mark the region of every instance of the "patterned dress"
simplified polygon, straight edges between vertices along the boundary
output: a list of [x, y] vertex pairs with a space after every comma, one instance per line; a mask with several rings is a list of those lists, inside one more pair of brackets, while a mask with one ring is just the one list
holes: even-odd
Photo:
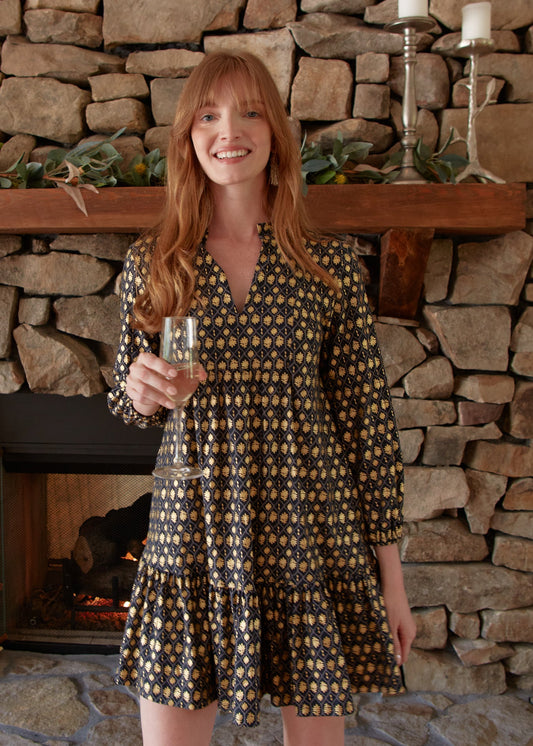
[[[275, 706], [294, 704], [299, 715], [343, 715], [353, 712], [352, 692], [398, 693], [402, 687], [380, 589], [372, 545], [396, 542], [401, 534], [403, 487], [398, 437], [389, 393], [356, 257], [341, 241], [309, 242], [309, 252], [339, 280], [339, 293], [283, 260], [269, 224], [258, 226], [262, 246], [251, 288], [242, 313], [235, 308], [225, 274], [202, 244], [196, 257], [197, 297], [189, 312], [198, 318], [200, 358], [208, 376], [187, 405], [184, 456], [202, 467], [203, 479], [186, 482], [155, 480], [147, 545], [140, 562], [120, 658], [118, 683], [137, 687], [141, 697], [188, 709], [203, 707], [215, 700], [237, 725], [256, 726], [261, 695], [268, 692]], [[138, 241], [127, 254], [122, 277], [122, 335], [115, 368], [116, 386], [108, 395], [111, 412], [140, 427], [166, 424], [157, 463], [172, 461], [173, 430], [165, 408], [146, 418], [136, 412], [124, 389], [128, 366], [141, 351], [158, 352], [158, 337], [131, 329], [133, 302], [144, 286], [151, 256], [150, 241]]]

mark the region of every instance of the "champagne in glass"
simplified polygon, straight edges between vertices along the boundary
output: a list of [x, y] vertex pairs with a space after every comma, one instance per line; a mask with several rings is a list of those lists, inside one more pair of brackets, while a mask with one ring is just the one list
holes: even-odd
[[161, 336], [161, 357], [171, 364], [178, 373], [172, 381], [178, 392], [175, 398], [175, 407], [172, 412], [176, 435], [174, 459], [171, 465], [154, 468], [153, 475], [160, 478], [174, 480], [186, 480], [200, 477], [203, 473], [199, 467], [185, 463], [182, 456], [184, 406], [197, 388], [199, 367], [198, 362], [197, 329], [197, 320], [193, 317], [163, 317]]

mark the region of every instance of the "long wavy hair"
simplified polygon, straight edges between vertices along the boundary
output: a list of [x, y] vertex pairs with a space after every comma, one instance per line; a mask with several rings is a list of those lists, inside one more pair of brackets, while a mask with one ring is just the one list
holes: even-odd
[[223, 83], [229, 85], [232, 94], [239, 104], [258, 100], [263, 103], [272, 134], [271, 154], [267, 170], [277, 170], [277, 185], [273, 185], [270, 173], [266, 174], [265, 210], [284, 258], [337, 290], [337, 285], [328, 271], [317, 264], [305, 247], [306, 240], [318, 237], [306, 215], [301, 189], [300, 155], [298, 145], [290, 129], [286, 111], [273, 79], [263, 63], [252, 54], [213, 53], [207, 55], [191, 74], [180, 97], [171, 133], [167, 157], [166, 196], [160, 223], [154, 230], [149, 274], [144, 292], [137, 297], [134, 308], [137, 326], [151, 332], [159, 331], [163, 316], [187, 314], [195, 291], [194, 261], [199, 247], [207, 231], [213, 212], [213, 200], [208, 181], [197, 159], [191, 137], [191, 130], [197, 111], [214, 100], [217, 88]]

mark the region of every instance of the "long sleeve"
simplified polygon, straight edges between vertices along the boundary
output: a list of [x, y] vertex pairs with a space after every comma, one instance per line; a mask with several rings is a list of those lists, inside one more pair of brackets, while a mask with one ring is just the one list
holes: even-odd
[[163, 427], [169, 411], [162, 407], [149, 417], [141, 415], [134, 407], [132, 401], [126, 392], [126, 379], [130, 366], [141, 352], [159, 353], [159, 335], [152, 335], [133, 328], [133, 307], [136, 297], [143, 292], [145, 285], [145, 278], [149, 270], [150, 243], [139, 240], [130, 247], [123, 266], [120, 293], [121, 335], [114, 368], [114, 386], [108, 394], [108, 406], [112, 414], [120, 417], [128, 424], [133, 424], [142, 428], [153, 426]]
[[321, 371], [326, 391], [344, 447], [359, 486], [359, 497], [365, 521], [365, 533], [368, 543], [378, 545], [394, 543], [402, 536], [403, 470], [397, 429], [384, 368], [357, 260], [346, 246], [345, 252], [340, 257], [342, 289], [336, 303], [329, 332], [324, 342]]

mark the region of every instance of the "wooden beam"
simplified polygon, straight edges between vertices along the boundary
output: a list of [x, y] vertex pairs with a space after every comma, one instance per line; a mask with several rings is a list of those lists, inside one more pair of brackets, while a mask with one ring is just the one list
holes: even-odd
[[411, 185], [404, 184], [376, 185], [330, 185], [323, 187], [309, 186], [307, 203], [311, 216], [320, 228], [345, 232], [381, 233], [392, 228], [430, 228], [440, 233], [455, 234], [473, 233], [477, 234], [504, 233], [525, 228], [525, 185], [516, 183], [500, 185], [484, 184], [427, 184]]
[[[525, 184], [443, 184], [387, 185], [364, 184], [309, 186], [306, 202], [313, 220], [320, 229], [337, 232], [382, 233], [392, 228], [432, 228], [437, 232], [449, 234], [498, 234], [525, 228]], [[119, 232], [138, 233], [157, 223], [163, 203], [164, 191], [162, 187], [105, 187], [96, 194], [86, 190], [82, 191], [88, 214], [84, 215], [66, 193], [61, 189], [0, 190], [0, 233], [22, 234]]]
[[84, 215], [71, 198], [62, 189], [54, 188], [23, 190], [0, 190], [0, 233], [24, 234], [107, 233], [139, 233], [157, 222], [163, 203], [164, 191], [163, 187], [107, 187], [100, 189], [97, 194], [86, 190], [81, 191], [88, 215]]
[[429, 228], [423, 229], [395, 229], [387, 231], [383, 236], [381, 242], [380, 280], [379, 301], [378, 311], [380, 316], [398, 317], [405, 319], [413, 319], [417, 316], [418, 305], [421, 297], [426, 267], [435, 230]]

